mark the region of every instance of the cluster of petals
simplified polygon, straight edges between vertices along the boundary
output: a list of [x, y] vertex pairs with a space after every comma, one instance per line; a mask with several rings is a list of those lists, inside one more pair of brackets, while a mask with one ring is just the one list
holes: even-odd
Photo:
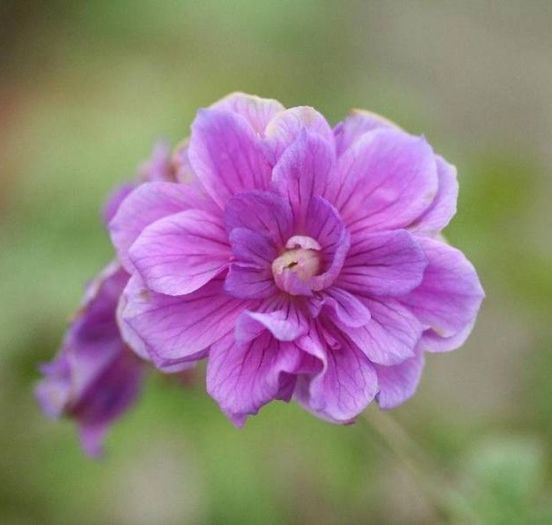
[[137, 187], [123, 189], [105, 215], [125, 283], [112, 314], [120, 344], [164, 372], [176, 372], [207, 358], [206, 388], [227, 416], [238, 426], [271, 400], [294, 400], [319, 417], [337, 423], [351, 423], [374, 399], [383, 410], [395, 407], [413, 395], [422, 374], [425, 353], [451, 351], [462, 345], [471, 331], [484, 294], [473, 266], [460, 251], [448, 245], [440, 233], [455, 213], [458, 188], [455, 168], [434, 152], [425, 139], [407, 133], [389, 121], [368, 112], [355, 111], [333, 129], [322, 115], [310, 107], [284, 108], [279, 102], [237, 93], [199, 111], [188, 140], [175, 151], [165, 176], [148, 176]]
[[196, 115], [188, 142], [177, 151], [176, 164], [191, 180], [187, 183], [149, 182], [140, 186], [125, 199], [108, 227], [120, 261], [131, 277], [123, 294], [119, 321], [124, 338], [133, 349], [162, 370], [172, 371], [207, 357], [207, 391], [238, 426], [272, 399], [295, 400], [319, 417], [339, 423], [351, 422], [374, 398], [384, 409], [395, 407], [412, 395], [419, 381], [425, 352], [453, 350], [463, 343], [472, 328], [483, 294], [476, 272], [464, 255], [444, 242], [440, 234], [455, 212], [457, 193], [456, 169], [435, 153], [425, 139], [408, 134], [386, 120], [366, 112], [355, 112], [333, 130], [322, 115], [310, 107], [285, 108], [275, 101], [235, 93]]

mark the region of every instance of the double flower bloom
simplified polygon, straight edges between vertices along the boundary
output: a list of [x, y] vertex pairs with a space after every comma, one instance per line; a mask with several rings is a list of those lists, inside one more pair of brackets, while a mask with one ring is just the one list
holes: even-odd
[[[236, 93], [197, 114], [189, 141], [170, 158], [159, 150], [145, 172], [145, 182], [117, 193], [108, 206], [109, 231], [119, 260], [99, 278], [67, 336], [59, 356], [44, 369], [46, 377], [39, 387], [39, 399], [51, 415], [69, 414], [79, 419], [87, 451], [97, 453], [106, 427], [134, 400], [146, 360], [165, 372], [178, 372], [207, 357], [207, 390], [237, 426], [271, 400], [295, 400], [315, 415], [337, 423], [351, 422], [374, 398], [383, 409], [394, 408], [413, 394], [421, 376], [425, 352], [445, 352], [459, 347], [470, 333], [484, 294], [474, 269], [462, 253], [446, 244], [439, 235], [456, 211], [457, 185], [455, 169], [434, 152], [423, 138], [411, 136], [375, 114], [355, 112], [332, 130], [322, 115], [307, 106], [285, 110], [278, 102]], [[103, 330], [90, 318], [94, 309], [103, 311]]]

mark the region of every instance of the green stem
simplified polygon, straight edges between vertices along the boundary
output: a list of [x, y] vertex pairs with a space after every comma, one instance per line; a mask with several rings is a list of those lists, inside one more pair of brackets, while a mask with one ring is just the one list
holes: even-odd
[[374, 429], [381, 439], [410, 472], [424, 493], [439, 519], [451, 524], [468, 523], [472, 525], [481, 525], [481, 520], [473, 509], [466, 498], [456, 488], [452, 487], [448, 479], [443, 476], [438, 467], [419, 445], [411, 438], [400, 424], [390, 415], [375, 408], [371, 408], [362, 414], [364, 420]]

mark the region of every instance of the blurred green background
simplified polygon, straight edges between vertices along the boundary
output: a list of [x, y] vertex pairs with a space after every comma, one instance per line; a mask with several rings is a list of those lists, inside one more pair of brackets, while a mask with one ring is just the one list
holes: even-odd
[[[39, 362], [52, 358], [86, 281], [113, 255], [99, 218], [99, 205], [112, 186], [129, 178], [159, 136], [175, 142], [186, 136], [195, 111], [236, 89], [278, 99], [287, 106], [312, 104], [335, 123], [353, 106], [380, 112], [414, 133], [424, 133], [437, 150], [458, 167], [461, 188], [458, 214], [446, 235], [475, 262], [488, 296], [473, 334], [463, 349], [448, 355], [430, 357], [417, 396], [392, 414], [434, 462], [439, 473], [466, 495], [451, 522], [511, 525], [552, 524], [552, 145], [552, 3], [545, 1], [281, 1], [0, 0], [0, 524], [164, 524], [320, 524], [445, 524], [421, 486], [366, 423], [340, 428], [317, 420], [293, 405], [272, 404], [242, 430], [234, 429], [203, 390], [201, 377], [186, 385], [152, 374], [140, 405], [115, 427], [107, 442], [107, 458], [92, 463], [80, 451], [71, 422], [54, 423], [41, 416], [32, 395]], [[472, 509], [471, 519], [461, 511], [462, 504]]]

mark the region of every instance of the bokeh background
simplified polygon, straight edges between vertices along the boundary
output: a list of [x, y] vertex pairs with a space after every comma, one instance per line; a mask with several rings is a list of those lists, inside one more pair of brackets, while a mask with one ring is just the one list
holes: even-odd
[[[0, 523], [9, 525], [290, 524], [435, 524], [447, 522], [515, 525], [552, 524], [552, 73], [552, 3], [545, 0], [480, 2], [247, 0], [224, 1], [84, 0], [0, 0]], [[115, 427], [108, 440], [105, 460], [93, 463], [81, 454], [71, 422], [54, 423], [41, 416], [32, 395], [39, 362], [52, 358], [85, 283], [113, 254], [99, 218], [99, 206], [112, 186], [130, 178], [159, 136], [175, 142], [187, 135], [195, 111], [236, 89], [279, 99], [286, 105], [313, 105], [335, 123], [353, 106], [380, 112], [414, 133], [424, 133], [437, 150], [458, 167], [461, 188], [458, 215], [446, 232], [450, 241], [464, 250], [478, 268], [488, 296], [473, 334], [463, 349], [448, 355], [430, 357], [417, 396], [391, 415], [426, 452], [437, 471], [465, 495], [457, 511], [445, 518], [436, 513], [434, 501], [368, 424], [340, 427], [320, 422], [292, 405], [272, 404], [242, 430], [233, 429], [204, 391], [201, 376], [184, 382], [152, 375], [139, 405]]]

